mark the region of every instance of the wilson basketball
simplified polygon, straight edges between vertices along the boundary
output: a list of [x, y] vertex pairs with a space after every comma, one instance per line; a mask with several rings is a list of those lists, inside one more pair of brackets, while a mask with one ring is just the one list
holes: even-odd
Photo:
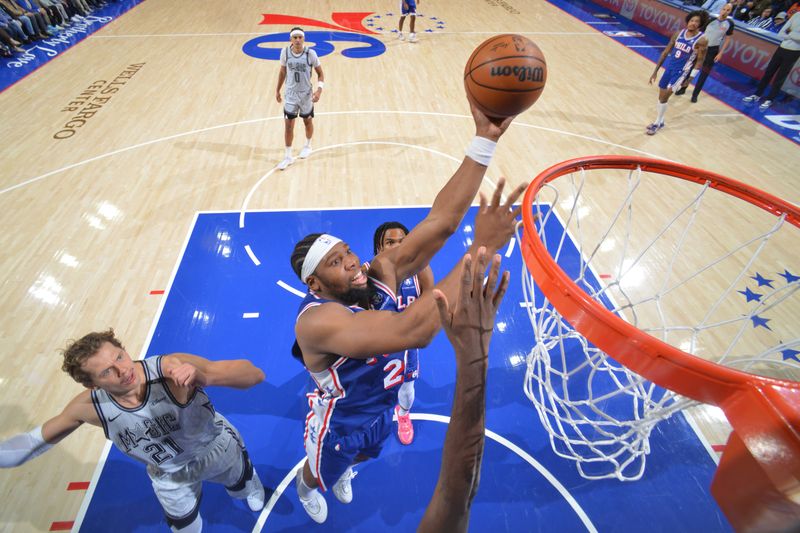
[[540, 96], [545, 85], [547, 74], [545, 58], [537, 45], [526, 37], [513, 34], [504, 34], [490, 38], [477, 47], [469, 58], [464, 71], [464, 83], [468, 99], [487, 115], [495, 117], [506, 117], [518, 114], [529, 108]]

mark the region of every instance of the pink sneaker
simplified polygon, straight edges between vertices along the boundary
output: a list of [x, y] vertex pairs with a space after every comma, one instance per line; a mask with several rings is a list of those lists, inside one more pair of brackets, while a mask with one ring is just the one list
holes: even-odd
[[414, 429], [409, 415], [400, 415], [400, 407], [398, 404], [395, 408], [395, 412], [398, 422], [398, 437], [401, 443], [405, 445], [410, 445], [414, 438]]

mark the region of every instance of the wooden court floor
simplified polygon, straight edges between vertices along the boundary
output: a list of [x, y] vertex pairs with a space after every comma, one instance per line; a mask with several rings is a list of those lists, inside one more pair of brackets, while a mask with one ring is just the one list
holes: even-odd
[[[669, 159], [731, 176], [797, 204], [800, 158], [797, 146], [713, 98], [673, 100], [667, 115], [667, 128], [652, 138], [643, 129], [655, 116], [656, 89], [647, 83], [653, 64], [543, 0], [508, 0], [505, 5], [482, 0], [420, 2], [419, 43], [399, 42], [391, 33], [374, 35], [387, 49], [380, 56], [357, 59], [345, 57], [337, 50], [321, 59], [327, 83], [316, 109], [314, 147], [320, 151], [283, 172], [270, 173], [283, 155], [283, 119], [275, 96], [278, 62], [249, 57], [241, 47], [258, 36], [288, 31], [290, 25], [259, 25], [265, 13], [304, 17], [331, 24], [334, 12], [380, 13], [386, 31], [396, 25], [396, 2], [271, 1], [195, 1], [147, 0], [77, 46], [0, 94], [2, 163], [0, 167], [0, 226], [4, 228], [0, 269], [3, 291], [0, 324], [0, 439], [27, 430], [49, 418], [82, 389], [60, 371], [58, 348], [85, 332], [113, 326], [132, 355], [140, 354], [149, 337], [161, 296], [153, 293], [166, 287], [194, 215], [197, 211], [427, 205], [455, 169], [474, 131], [462, 84], [462, 69], [473, 48], [494, 33], [521, 32], [540, 44], [549, 65], [548, 84], [539, 102], [516, 120], [501, 142], [488, 176], [493, 181], [503, 175], [515, 186], [558, 161], [589, 154], [642, 155]], [[105, 442], [101, 430], [82, 428], [44, 456], [17, 469], [0, 471], [0, 527], [6, 531], [44, 531], [55, 521], [73, 520], [81, 505], [83, 491], [65, 491], [69, 482], [90, 480]], [[70, 103], [96, 84], [120, 80], [119, 90], [67, 138], [57, 138], [73, 116]], [[738, 223], [733, 212], [719, 218], [719, 232]], [[295, 130], [295, 154], [302, 143], [302, 128]]]

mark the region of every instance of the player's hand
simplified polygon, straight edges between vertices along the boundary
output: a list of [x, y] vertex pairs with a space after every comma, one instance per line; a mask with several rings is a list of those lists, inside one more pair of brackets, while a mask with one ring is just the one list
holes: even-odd
[[276, 91], [276, 99], [278, 103], [280, 103], [282, 102], [282, 98], [280, 92], [281, 91]]
[[506, 117], [507, 118], [490, 117], [486, 115], [470, 102], [471, 111], [476, 125], [476, 135], [482, 137], [489, 139], [496, 142], [507, 129], [516, 116]]
[[321, 96], [322, 89], [319, 88], [313, 93], [312, 98], [312, 102], [316, 103], [317, 102], [318, 102]]
[[178, 387], [202, 387], [206, 385], [206, 377], [198, 368], [188, 363], [177, 361], [175, 365], [170, 365], [165, 371], [166, 376], [174, 382]]
[[480, 192], [480, 207], [475, 218], [475, 243], [486, 247], [490, 255], [505, 245], [513, 235], [517, 223], [516, 218], [522, 209], [518, 205], [515, 209], [513, 205], [526, 189], [527, 184], [521, 184], [509, 195], [505, 202], [501, 204], [503, 191], [506, 179], [501, 177], [490, 201], [487, 205], [487, 200], [484, 194]]
[[484, 274], [488, 261], [488, 253], [482, 246], [478, 251], [477, 262], [467, 253], [462, 260], [462, 267], [460, 289], [456, 300], [452, 306], [443, 292], [435, 288], [433, 294], [442, 324], [448, 338], [455, 349], [456, 357], [470, 357], [469, 363], [475, 362], [476, 349], [480, 346], [479, 358], [485, 361], [488, 357], [488, 350], [497, 311], [508, 287], [509, 275], [507, 271], [503, 273], [498, 284], [499, 270], [501, 259], [499, 254], [494, 255], [486, 284], [484, 285]]
[[650, 78], [648, 83], [652, 85], [656, 80], [657, 76], [658, 75], [654, 73]]
[[715, 56], [714, 61], [715, 63], [720, 61], [722, 57], [722, 53], [719, 53]]

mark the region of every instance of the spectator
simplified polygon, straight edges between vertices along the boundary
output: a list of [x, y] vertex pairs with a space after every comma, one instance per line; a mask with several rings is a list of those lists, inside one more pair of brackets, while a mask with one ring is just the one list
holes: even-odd
[[761, 112], [767, 110], [774, 101], [797, 59], [800, 58], [800, 14], [796, 13], [782, 27], [778, 36], [783, 42], [776, 50], [769, 62], [754, 94], [743, 98], [744, 103], [754, 103], [760, 100], [762, 94], [771, 80], [773, 81], [769, 93], [760, 107]]
[[735, 8], [734, 13], [734, 19], [746, 22], [750, 19], [750, 14], [753, 10], [754, 6], [754, 0], [746, 0], [741, 3], [742, 4]]
[[760, 15], [752, 18], [747, 23], [749, 26], [759, 28], [765, 30], [772, 26], [773, 22], [772, 13], [772, 7], [768, 7], [764, 8]]
[[767, 30], [771, 32], [778, 33], [785, 23], [787, 16], [785, 12], [779, 12], [775, 17], [772, 25]]

